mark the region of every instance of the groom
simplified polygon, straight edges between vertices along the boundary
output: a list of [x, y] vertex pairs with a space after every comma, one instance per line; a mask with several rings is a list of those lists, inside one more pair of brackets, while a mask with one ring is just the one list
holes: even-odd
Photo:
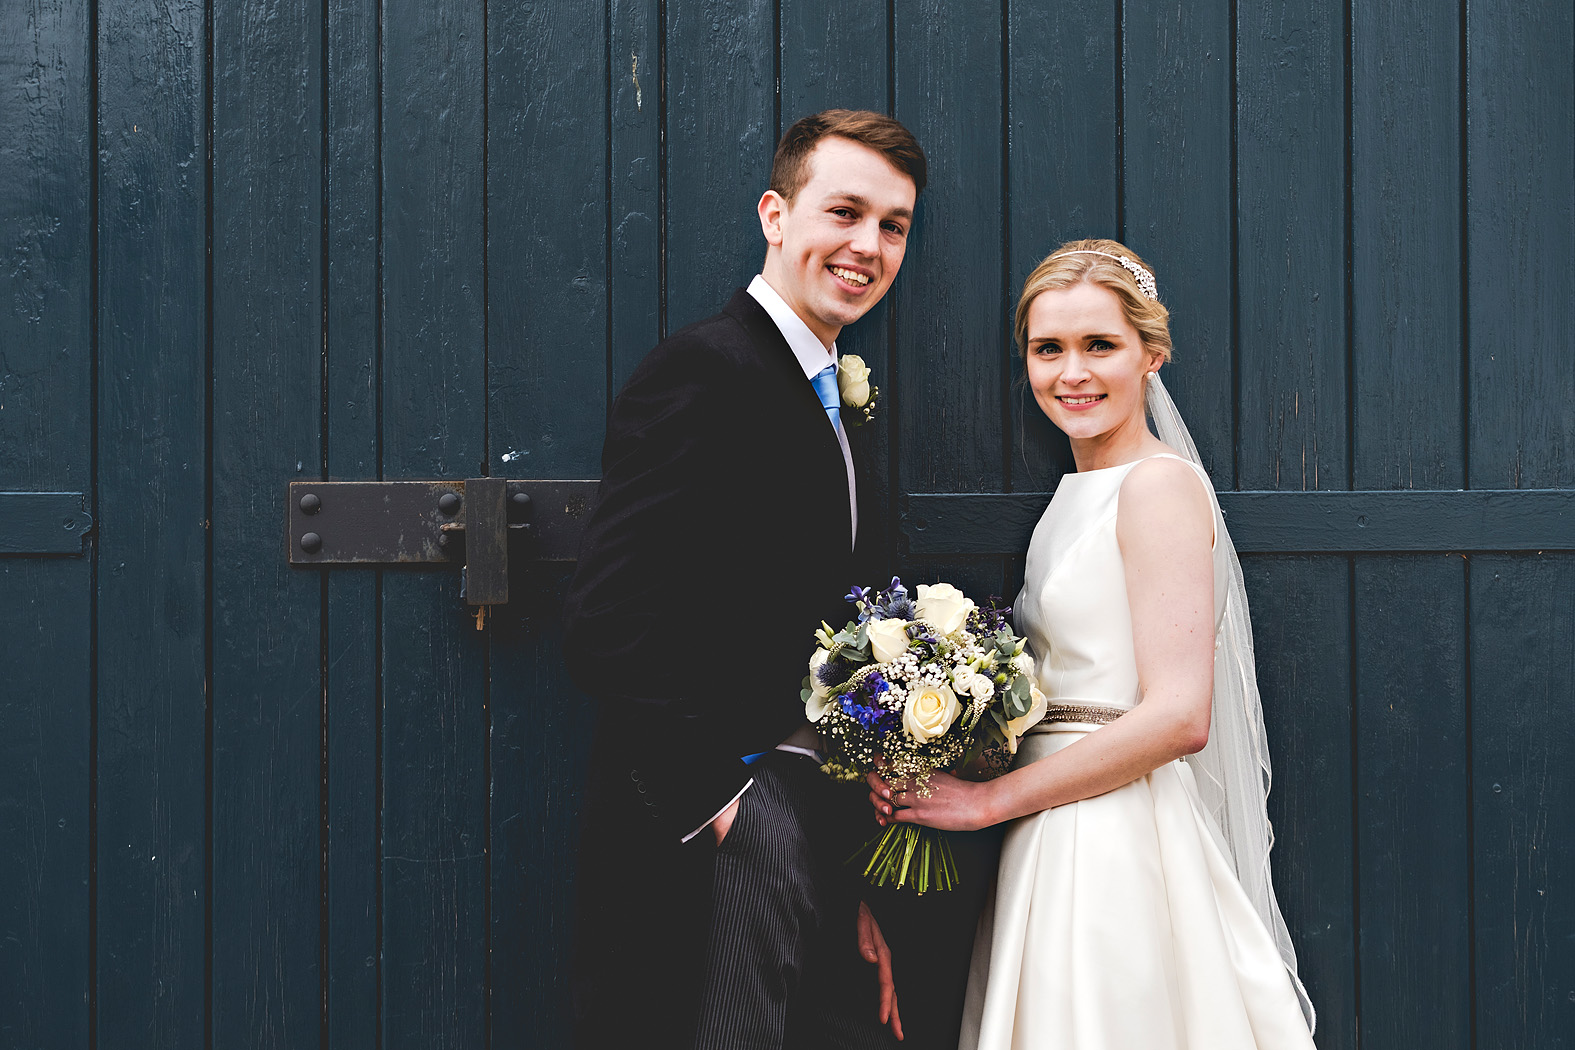
[[608, 424], [598, 505], [588, 521], [566, 607], [565, 652], [577, 684], [598, 701], [599, 717], [586, 796], [580, 876], [575, 1013], [581, 1047], [876, 1047], [894, 1045], [877, 1012], [889, 982], [889, 960], [842, 860], [868, 829], [859, 791], [845, 795], [819, 771], [798, 694], [818, 623], [846, 620], [849, 585], [873, 578], [882, 523], [849, 447], [847, 428], [858, 414], [839, 410], [835, 339], [883, 298], [900, 268], [926, 172], [925, 156], [909, 130], [883, 114], [831, 109], [796, 122], [781, 139], [758, 213], [767, 248], [762, 272], [713, 316], [664, 339], [640, 364], [615, 402]]

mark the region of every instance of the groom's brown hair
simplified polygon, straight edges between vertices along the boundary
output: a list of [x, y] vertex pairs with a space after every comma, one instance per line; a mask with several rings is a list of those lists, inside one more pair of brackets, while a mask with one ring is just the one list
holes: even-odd
[[792, 202], [809, 177], [808, 160], [821, 140], [828, 137], [840, 137], [863, 145], [882, 155], [890, 164], [914, 183], [916, 195], [923, 192], [927, 178], [927, 163], [924, 153], [912, 133], [898, 121], [884, 114], [863, 110], [830, 109], [801, 118], [784, 133], [774, 156], [769, 187], [787, 201]]

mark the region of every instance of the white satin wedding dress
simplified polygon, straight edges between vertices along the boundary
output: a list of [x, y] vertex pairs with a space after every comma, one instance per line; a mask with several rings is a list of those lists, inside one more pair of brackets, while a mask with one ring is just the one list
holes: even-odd
[[[997, 885], [981, 919], [968, 988], [961, 1047], [968, 1050], [1306, 1050], [1314, 1046], [1295, 989], [1275, 942], [1243, 891], [1211, 828], [1189, 765], [1178, 759], [1115, 791], [1015, 820], [1006, 829]], [[1122, 483], [1138, 462], [1066, 475], [1032, 537], [1014, 619], [1039, 664], [1039, 681], [1055, 717], [1091, 720], [1044, 722], [1022, 742], [1016, 761], [1030, 764], [1069, 746], [1137, 703], [1139, 690], [1123, 565], [1116, 537], [1117, 500]], [[1231, 565], [1215, 543], [1216, 628], [1223, 614]], [[1188, 463], [1209, 490], [1218, 534], [1224, 523], [1203, 468]]]

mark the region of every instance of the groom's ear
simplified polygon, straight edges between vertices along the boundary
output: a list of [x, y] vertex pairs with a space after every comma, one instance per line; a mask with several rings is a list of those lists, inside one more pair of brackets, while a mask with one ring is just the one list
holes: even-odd
[[781, 224], [783, 217], [787, 210], [787, 202], [774, 190], [767, 190], [761, 197], [757, 207], [763, 234], [769, 245], [779, 248], [783, 239]]

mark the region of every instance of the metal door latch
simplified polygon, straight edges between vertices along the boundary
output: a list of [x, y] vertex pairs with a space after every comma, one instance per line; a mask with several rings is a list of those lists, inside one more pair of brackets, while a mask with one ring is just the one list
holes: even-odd
[[478, 630], [486, 623], [486, 608], [508, 602], [510, 554], [533, 561], [573, 561], [581, 525], [592, 504], [597, 482], [474, 478], [461, 481], [290, 481], [286, 500], [288, 560], [293, 565], [462, 565], [465, 603], [476, 608]]

